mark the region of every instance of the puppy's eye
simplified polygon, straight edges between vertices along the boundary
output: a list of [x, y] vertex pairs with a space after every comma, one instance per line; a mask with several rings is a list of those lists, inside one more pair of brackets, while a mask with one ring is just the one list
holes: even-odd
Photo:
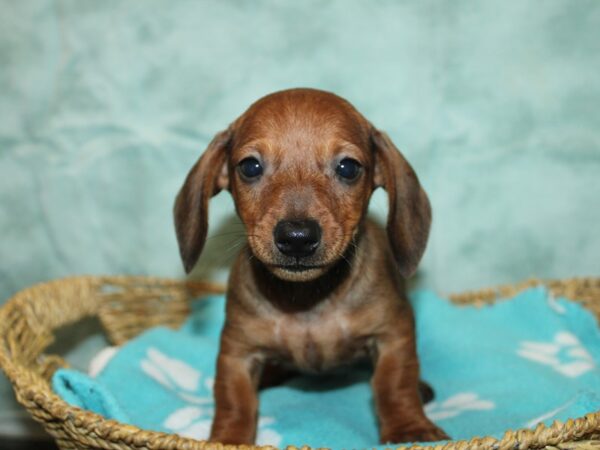
[[244, 178], [249, 179], [254, 179], [259, 177], [263, 172], [263, 167], [257, 159], [253, 157], [249, 157], [244, 159], [239, 163], [238, 167], [240, 172]]
[[347, 181], [353, 181], [357, 179], [360, 174], [362, 167], [359, 162], [353, 159], [349, 158], [343, 158], [338, 164], [336, 168], [336, 173], [342, 178]]

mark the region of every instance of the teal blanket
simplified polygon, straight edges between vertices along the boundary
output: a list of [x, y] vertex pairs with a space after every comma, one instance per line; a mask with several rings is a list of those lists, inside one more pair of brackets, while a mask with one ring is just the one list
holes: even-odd
[[[426, 406], [426, 413], [455, 439], [466, 439], [479, 435], [501, 436], [506, 429], [534, 427], [537, 423], [578, 417], [600, 409], [600, 332], [593, 316], [577, 304], [552, 297], [543, 287], [525, 291], [512, 300], [485, 307], [458, 307], [428, 291], [419, 292], [412, 297], [417, 317], [418, 343], [423, 376], [436, 390], [436, 399]], [[213, 297], [197, 303], [193, 314], [179, 331], [162, 328], [152, 329], [126, 344], [107, 358], [106, 352], [96, 359], [95, 378], [72, 370], [58, 370], [53, 379], [54, 390], [72, 404], [93, 410], [105, 416], [147, 428], [203, 439], [208, 436], [214, 409], [212, 390], [219, 335], [224, 317], [222, 297]], [[370, 368], [358, 367], [354, 371], [315, 377], [298, 377], [281, 386], [261, 391], [258, 444], [325, 446], [335, 448], [363, 448], [378, 445], [377, 425], [369, 383]]]

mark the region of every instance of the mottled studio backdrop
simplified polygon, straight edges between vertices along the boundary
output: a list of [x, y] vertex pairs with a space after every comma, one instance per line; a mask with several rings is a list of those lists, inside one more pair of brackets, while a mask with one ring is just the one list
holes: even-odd
[[[170, 216], [173, 199], [186, 174], [211, 137], [263, 94], [290, 87], [309, 86], [334, 91], [354, 103], [375, 125], [386, 130], [416, 168], [433, 204], [434, 224], [418, 284], [444, 293], [530, 278], [600, 274], [600, 1], [569, 1], [289, 1], [2, 1], [0, 5], [0, 302], [30, 283], [68, 275], [117, 273], [183, 276]], [[237, 244], [230, 233], [210, 240], [196, 275], [223, 279]], [[222, 193], [211, 202], [211, 235], [239, 230], [228, 193]], [[0, 379], [0, 431], [18, 432], [12, 423], [16, 415], [7, 383]], [[386, 196], [379, 192], [372, 203], [373, 214], [385, 218]]]

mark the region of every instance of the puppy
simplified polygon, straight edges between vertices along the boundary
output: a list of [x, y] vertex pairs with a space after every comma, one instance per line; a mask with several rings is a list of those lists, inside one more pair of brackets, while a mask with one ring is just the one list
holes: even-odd
[[[228, 287], [225, 324], [222, 332], [214, 390], [216, 410], [210, 440], [230, 444], [252, 444], [255, 438], [258, 413], [257, 388], [277, 374], [291, 368], [308, 372], [319, 372], [370, 357], [374, 366], [372, 386], [380, 427], [380, 442], [435, 441], [448, 437], [425, 416], [419, 394], [419, 366], [416, 353], [413, 315], [405, 294], [404, 279], [414, 273], [425, 249], [431, 221], [430, 203], [413, 170], [385, 133], [378, 131], [347, 101], [331, 93], [310, 89], [293, 89], [271, 94], [257, 101], [226, 129], [216, 135], [188, 175], [177, 197], [174, 209], [176, 232], [181, 256], [187, 273], [194, 267], [206, 239], [209, 198], [225, 188], [231, 192], [238, 214], [246, 228], [248, 242], [233, 264]], [[382, 186], [390, 197], [387, 233], [365, 217], [372, 192]]]

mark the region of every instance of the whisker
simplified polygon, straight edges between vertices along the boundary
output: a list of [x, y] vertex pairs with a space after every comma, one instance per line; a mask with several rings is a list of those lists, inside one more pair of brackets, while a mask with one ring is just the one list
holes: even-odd
[[221, 266], [230, 265], [234, 258], [237, 254], [237, 250], [247, 242], [243, 235], [239, 237], [223, 244], [224, 245], [220, 245], [221, 249], [212, 259], [212, 265]]
[[354, 266], [353, 262], [348, 259], [345, 255], [341, 254], [341, 256], [347, 263], [352, 269]]
[[227, 236], [249, 237], [258, 237], [258, 235], [250, 234], [249, 234], [242, 231], [238, 232], [230, 232], [220, 233], [216, 235], [209, 236], [207, 239], [208, 240], [216, 238], [219, 238]]
[[247, 236], [244, 234], [236, 234], [230, 233], [232, 234], [222, 234], [210, 236], [209, 235], [206, 239], [206, 241], [217, 239], [217, 240], [221, 238], [234, 236], [235, 237], [240, 237], [242, 238]]
[[229, 253], [236, 249], [245, 243], [244, 241], [237, 241], [235, 242], [234, 242], [227, 248], [223, 250], [225, 253]]

